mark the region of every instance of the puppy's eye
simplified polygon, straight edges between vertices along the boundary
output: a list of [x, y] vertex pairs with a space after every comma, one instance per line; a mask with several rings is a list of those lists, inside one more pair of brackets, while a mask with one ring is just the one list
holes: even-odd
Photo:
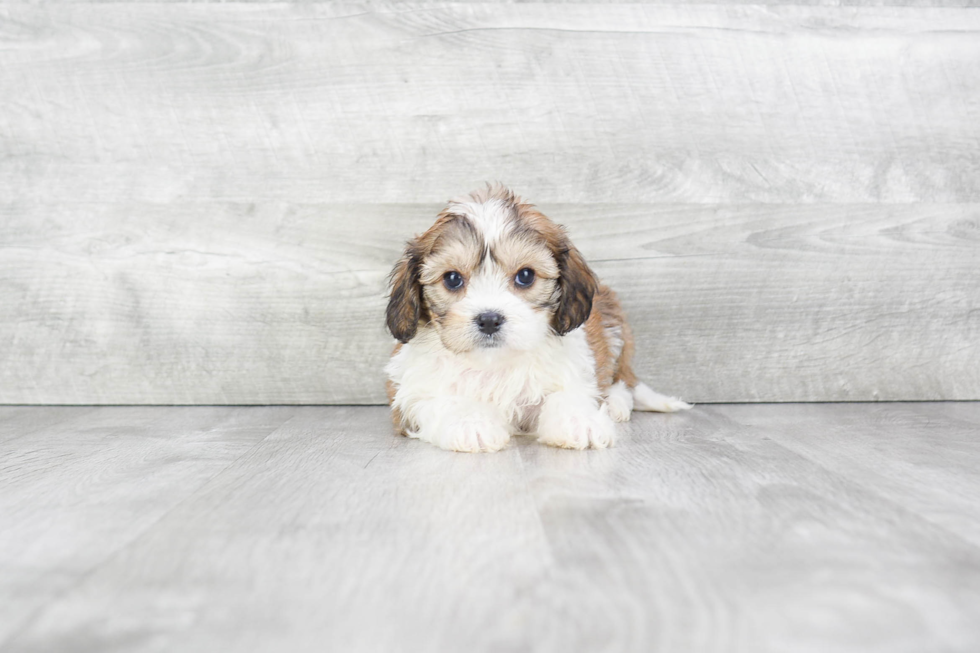
[[517, 286], [523, 287], [527, 287], [531, 285], [535, 278], [535, 271], [529, 268], [524, 268], [519, 271], [515, 277], [515, 282]]
[[464, 283], [462, 275], [455, 271], [448, 271], [443, 276], [443, 282], [447, 289], [455, 291], [461, 289]]

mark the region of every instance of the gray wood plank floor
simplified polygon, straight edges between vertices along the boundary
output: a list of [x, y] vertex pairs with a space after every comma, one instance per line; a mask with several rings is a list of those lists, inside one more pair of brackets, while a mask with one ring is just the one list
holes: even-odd
[[636, 414], [611, 451], [557, 451], [520, 438], [498, 455], [453, 454], [392, 435], [384, 407], [0, 407], [0, 651], [904, 651], [977, 651], [980, 640], [980, 403], [711, 405], [678, 415]]

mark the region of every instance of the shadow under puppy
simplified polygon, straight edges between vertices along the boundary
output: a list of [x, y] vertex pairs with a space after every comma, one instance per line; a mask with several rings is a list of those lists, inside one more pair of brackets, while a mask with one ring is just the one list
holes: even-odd
[[426, 232], [410, 241], [391, 274], [386, 326], [398, 342], [387, 367], [387, 389], [396, 431], [450, 450], [471, 452], [500, 450], [514, 433], [533, 433], [546, 445], [576, 449], [609, 447], [614, 443], [615, 423], [629, 420], [632, 409], [672, 412], [691, 407], [682, 401], [661, 395], [638, 381], [629, 363], [634, 347], [630, 329], [614, 291], [601, 284], [561, 227], [502, 186], [490, 186], [450, 202]]

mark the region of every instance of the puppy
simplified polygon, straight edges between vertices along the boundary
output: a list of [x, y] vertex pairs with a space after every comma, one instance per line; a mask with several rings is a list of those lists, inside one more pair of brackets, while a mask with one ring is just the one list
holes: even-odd
[[690, 408], [685, 402], [658, 394], [637, 379], [629, 363], [633, 350], [632, 334], [616, 295], [599, 281], [561, 227], [503, 186], [491, 186], [450, 202], [426, 232], [410, 241], [391, 274], [386, 326], [398, 341], [387, 368], [387, 391], [396, 431], [449, 450], [472, 452], [500, 451], [515, 433], [535, 434], [543, 444], [571, 449], [602, 448], [613, 445], [616, 422], [628, 421], [632, 409], [669, 412]]

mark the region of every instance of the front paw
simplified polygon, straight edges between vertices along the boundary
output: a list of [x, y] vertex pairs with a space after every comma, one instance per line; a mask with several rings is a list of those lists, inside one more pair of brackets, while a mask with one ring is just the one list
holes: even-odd
[[495, 452], [505, 447], [510, 438], [510, 433], [500, 422], [477, 415], [464, 417], [458, 420], [448, 422], [444, 425], [441, 437], [442, 442], [437, 444], [445, 449], [461, 452], [477, 453], [482, 452]]
[[546, 400], [538, 424], [538, 441], [551, 446], [570, 449], [601, 448], [612, 446], [614, 440], [615, 426], [608, 412], [608, 406], [597, 407], [595, 401], [588, 397], [578, 397], [557, 392]]
[[630, 420], [631, 412], [633, 408], [633, 397], [629, 389], [624, 382], [620, 381], [611, 386], [607, 394], [606, 401], [606, 405], [610, 416], [614, 422], [626, 422]]
[[409, 409], [415, 428], [408, 431], [408, 436], [425, 441], [447, 450], [463, 452], [495, 452], [505, 447], [510, 438], [510, 431], [502, 415], [491, 405], [456, 397], [450, 397], [442, 399], [426, 401]]

